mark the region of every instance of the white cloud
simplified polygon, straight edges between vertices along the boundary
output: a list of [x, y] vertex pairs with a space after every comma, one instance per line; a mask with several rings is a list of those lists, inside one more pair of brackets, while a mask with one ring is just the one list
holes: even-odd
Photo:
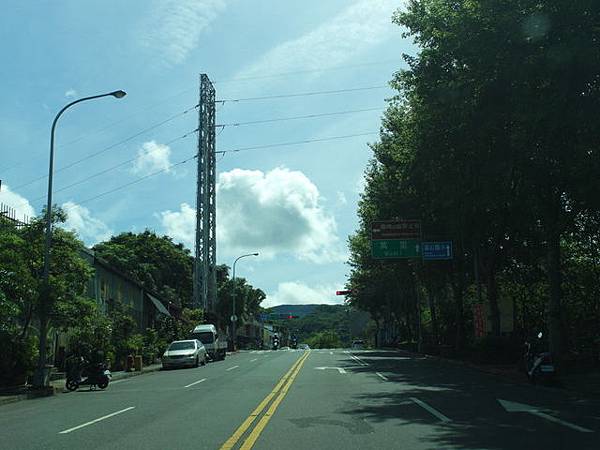
[[72, 89], [70, 89], [66, 91], [64, 95], [65, 95], [66, 98], [74, 98], [78, 95], [76, 90]]
[[263, 307], [271, 307], [284, 304], [296, 305], [301, 304], [343, 304], [344, 297], [334, 295], [335, 291], [341, 289], [342, 285], [324, 285], [312, 287], [298, 281], [279, 282], [277, 290], [274, 294], [267, 294], [267, 299], [260, 305]]
[[222, 249], [234, 253], [247, 250], [258, 251], [265, 257], [272, 257], [281, 253], [291, 254], [299, 259], [319, 263], [342, 261], [345, 257], [340, 250], [335, 219], [323, 209], [321, 196], [316, 186], [301, 172], [280, 167], [267, 172], [236, 169], [220, 174], [217, 189], [217, 237]]
[[170, 64], [178, 64], [184, 61], [189, 53], [197, 46], [200, 36], [225, 8], [226, 4], [225, 0], [162, 0], [156, 2], [138, 33], [138, 39], [142, 46], [158, 52], [161, 59]]
[[28, 200], [20, 195], [12, 191], [8, 185], [3, 183], [0, 189], [0, 202], [5, 207], [0, 211], [4, 212], [7, 207], [14, 209], [18, 220], [23, 220], [24, 216], [31, 217], [35, 216], [35, 210]]
[[[262, 258], [271, 258], [281, 254], [291, 254], [297, 259], [320, 263], [346, 261], [345, 247], [340, 243], [334, 218], [324, 210], [318, 189], [303, 173], [281, 167], [268, 172], [237, 169], [220, 174], [217, 187], [217, 241], [219, 258], [230, 257], [245, 251], [259, 251]], [[160, 219], [166, 233], [190, 248], [194, 247], [195, 209], [184, 203], [178, 211], [164, 211], [160, 213]]]
[[112, 236], [113, 232], [104, 222], [97, 218], [93, 217], [90, 211], [87, 208], [70, 201], [62, 204], [62, 207], [67, 214], [67, 219], [65, 223], [61, 225], [65, 229], [76, 232], [80, 238], [86, 245], [91, 246], [101, 241], [107, 240]]
[[171, 164], [170, 160], [171, 150], [169, 146], [157, 143], [154, 141], [150, 141], [144, 143], [138, 151], [137, 157], [134, 161], [131, 169], [132, 173], [145, 175], [154, 172], [161, 170], [165, 170], [167, 173], [171, 172]]
[[195, 245], [195, 234], [196, 210], [186, 203], [182, 203], [180, 206], [180, 211], [172, 211], [168, 210], [160, 213], [159, 217], [167, 235], [171, 236], [174, 240], [182, 243], [190, 249], [193, 249]]
[[391, 22], [392, 13], [400, 6], [398, 0], [359, 0], [332, 18], [311, 31], [295, 39], [284, 42], [271, 49], [257, 61], [241, 70], [235, 77], [248, 77], [260, 75], [266, 73], [275, 73], [292, 71], [300, 69], [306, 70], [317, 70], [337, 66], [351, 59], [357, 54], [383, 42], [399, 30]]
[[338, 191], [336, 192], [338, 204], [341, 205], [346, 205], [348, 202], [344, 192], [340, 191]]

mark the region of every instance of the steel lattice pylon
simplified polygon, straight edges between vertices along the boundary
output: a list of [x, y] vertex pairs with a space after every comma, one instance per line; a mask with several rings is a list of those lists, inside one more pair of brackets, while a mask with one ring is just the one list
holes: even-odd
[[205, 311], [214, 312], [216, 304], [216, 173], [215, 150], [215, 88], [206, 74], [200, 74], [200, 83], [197, 171], [196, 224], [194, 283], [194, 307], [203, 307]]

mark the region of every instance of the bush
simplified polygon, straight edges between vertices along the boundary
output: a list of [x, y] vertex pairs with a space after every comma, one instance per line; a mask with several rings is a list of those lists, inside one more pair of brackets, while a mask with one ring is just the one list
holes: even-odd
[[29, 336], [20, 341], [17, 336], [6, 332], [0, 332], [0, 386], [14, 386], [24, 384], [28, 376], [32, 374], [35, 368], [38, 355], [38, 349], [37, 340], [34, 336]]

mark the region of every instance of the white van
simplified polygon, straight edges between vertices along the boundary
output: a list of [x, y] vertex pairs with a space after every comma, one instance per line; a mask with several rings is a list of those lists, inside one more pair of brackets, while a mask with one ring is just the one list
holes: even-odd
[[209, 356], [213, 361], [220, 360], [224, 360], [226, 356], [227, 344], [226, 339], [221, 339], [214, 324], [202, 324], [196, 326], [192, 332], [190, 338], [199, 340], [204, 346]]

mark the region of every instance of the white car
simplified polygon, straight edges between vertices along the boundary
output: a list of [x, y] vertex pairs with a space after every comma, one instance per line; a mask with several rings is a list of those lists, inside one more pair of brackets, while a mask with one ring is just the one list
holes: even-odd
[[205, 348], [201, 342], [195, 338], [191, 340], [184, 340], [172, 342], [162, 356], [162, 367], [166, 369], [174, 367], [180, 367], [184, 366], [197, 367], [201, 364], [205, 366], [207, 359], [207, 353]]

